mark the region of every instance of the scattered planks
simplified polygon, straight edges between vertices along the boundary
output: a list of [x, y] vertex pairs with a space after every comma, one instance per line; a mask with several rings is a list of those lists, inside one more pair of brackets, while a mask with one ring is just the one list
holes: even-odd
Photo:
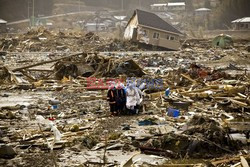
[[[228, 163], [232, 161], [242, 161], [240, 160], [244, 158], [245, 160], [245, 158], [249, 159], [250, 158], [250, 154], [247, 155], [238, 157], [229, 158], [221, 160], [214, 161], [210, 162], [215, 166], [218, 166], [219, 164]], [[245, 162], [247, 161], [243, 160], [244, 162], [245, 165], [246, 163]]]
[[[22, 78], [17, 76], [15, 73], [16, 72], [20, 72], [25, 76], [32, 82], [37, 81], [37, 79], [32, 76], [27, 72], [32, 71], [49, 72], [54, 72], [53, 70], [35, 69], [30, 69], [30, 68], [46, 64], [55, 62], [66, 59], [76, 56], [78, 56], [82, 55], [87, 56], [87, 53], [83, 52], [79, 52], [81, 53], [78, 53], [67, 56], [62, 57], [57, 59], [46, 61], [44, 61], [37, 63], [25, 66], [17, 68], [16, 68], [12, 70], [6, 66], [4, 66], [4, 67], [11, 77], [11, 80], [15, 82], [15, 84], [21, 87], [28, 88], [32, 87], [32, 85], [27, 81]], [[50, 73], [49, 77], [51, 75]]]

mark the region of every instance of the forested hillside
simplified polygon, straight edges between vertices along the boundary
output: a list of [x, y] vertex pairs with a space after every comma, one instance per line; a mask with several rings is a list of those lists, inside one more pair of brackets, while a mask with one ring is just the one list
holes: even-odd
[[231, 24], [231, 21], [239, 18], [246, 17], [250, 17], [250, 9], [249, 11], [250, 4], [250, 0], [223, 0], [221, 5], [213, 12], [214, 16], [213, 19], [215, 28], [225, 28]]
[[[32, 16], [32, 8], [33, 4], [32, 3], [33, 1], [31, 0], [0, 0], [0, 18], [7, 20], [8, 22], [20, 20], [29, 18], [28, 17], [28, 15]], [[53, 5], [54, 4], [53, 0], [35, 0], [34, 2], [35, 10], [35, 16], [42, 15], [49, 15], [52, 13]]]

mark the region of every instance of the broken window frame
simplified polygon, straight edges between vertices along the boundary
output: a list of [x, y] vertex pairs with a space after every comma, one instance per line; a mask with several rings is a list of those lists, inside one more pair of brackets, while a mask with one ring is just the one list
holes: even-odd
[[148, 35], [148, 34], [147, 30], [143, 29], [142, 30], [142, 35], [145, 37], [149, 36]]
[[158, 32], [154, 32], [153, 35], [153, 39], [159, 39], [160, 35]]
[[168, 34], [167, 33], [165, 37], [168, 41], [170, 39], [170, 35]]
[[177, 40], [177, 37], [167, 34], [166, 34], [165, 38], [168, 40]]

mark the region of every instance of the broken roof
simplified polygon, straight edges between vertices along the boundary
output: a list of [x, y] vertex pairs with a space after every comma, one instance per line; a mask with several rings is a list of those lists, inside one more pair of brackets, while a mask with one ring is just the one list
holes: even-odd
[[136, 12], [138, 19], [138, 24], [144, 26], [145, 26], [156, 29], [164, 31], [173, 32], [173, 33], [182, 34], [182, 33], [170, 24], [162, 19], [160, 17], [153, 13], [140, 10], [137, 9], [135, 12]]
[[8, 22], [2, 19], [0, 19], [0, 24], [6, 24]]
[[249, 23], [250, 21], [250, 17], [245, 17], [232, 21], [232, 23]]

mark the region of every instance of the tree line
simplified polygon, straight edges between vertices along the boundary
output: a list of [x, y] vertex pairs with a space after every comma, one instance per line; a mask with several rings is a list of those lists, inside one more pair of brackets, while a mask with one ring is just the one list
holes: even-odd
[[[33, 5], [33, 1], [31, 0], [0, 0], [0, 18], [1, 18], [9, 22], [14, 21], [16, 21], [29, 18], [27, 17], [32, 15], [33, 8], [32, 10]], [[39, 15], [44, 15], [44, 16], [53, 14], [52, 13], [54, 1], [53, 3], [53, 0], [35, 0], [34, 7], [35, 11], [34, 15], [37, 17]]]

